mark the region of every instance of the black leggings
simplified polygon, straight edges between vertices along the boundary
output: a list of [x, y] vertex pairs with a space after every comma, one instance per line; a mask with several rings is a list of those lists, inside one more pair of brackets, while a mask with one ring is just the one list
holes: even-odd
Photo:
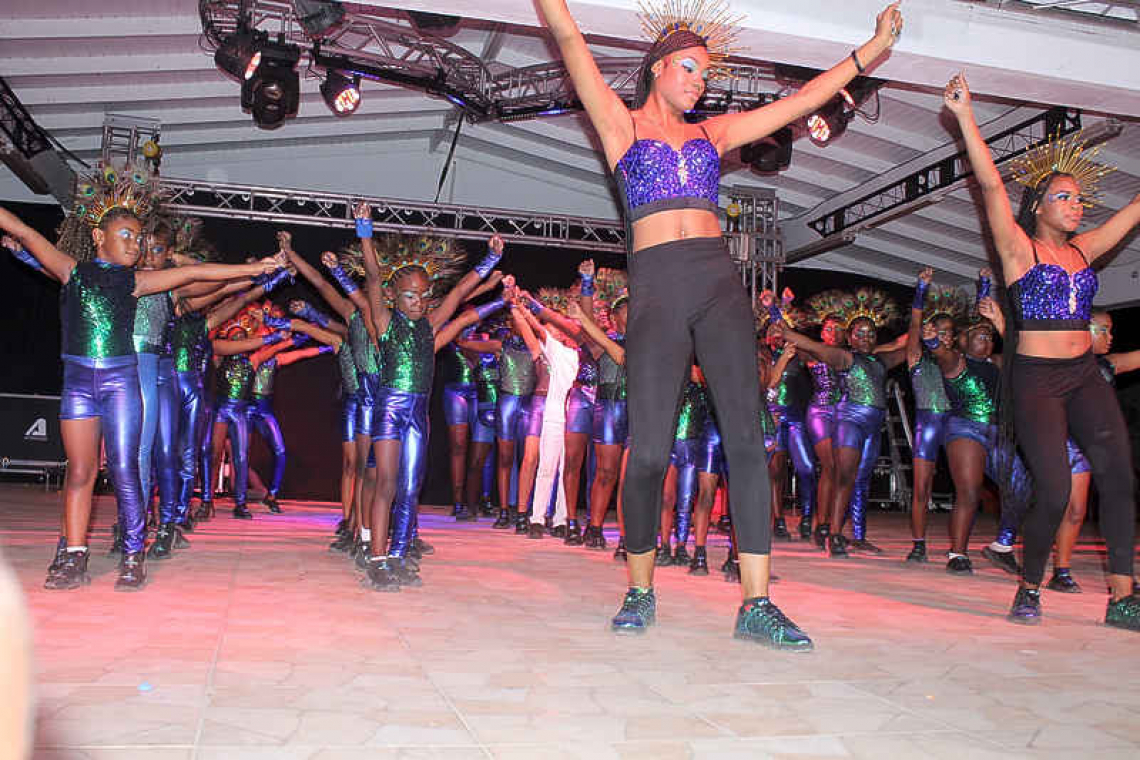
[[1012, 369], [1012, 386], [1017, 439], [1034, 480], [1036, 498], [1023, 523], [1024, 557], [1023, 579], [1029, 584], [1040, 584], [1054, 539], [1070, 496], [1071, 478], [1065, 437], [1070, 434], [1088, 458], [1100, 498], [1100, 528], [1108, 549], [1108, 573], [1132, 576], [1135, 532], [1135, 507], [1130, 442], [1120, 406], [1113, 390], [1098, 370], [1090, 352], [1072, 359], [1050, 359], [1017, 355]]
[[728, 486], [740, 552], [764, 554], [770, 553], [770, 491], [760, 419], [760, 397], [754, 317], [749, 299], [721, 237], [675, 241], [643, 249], [629, 256], [630, 301], [627, 331], [628, 414], [631, 445], [624, 495], [625, 541], [631, 554], [654, 550], [660, 521], [662, 490], [674, 437], [675, 417], [694, 352], [705, 375], [718, 418], [724, 449], [732, 475]]

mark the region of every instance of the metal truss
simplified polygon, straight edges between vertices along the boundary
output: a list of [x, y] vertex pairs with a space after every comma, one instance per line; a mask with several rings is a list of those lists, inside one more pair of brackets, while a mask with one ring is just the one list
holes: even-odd
[[[29, 159], [38, 154], [51, 149], [51, 144], [46, 133], [34, 120], [4, 79], [0, 76], [0, 129], [3, 133], [6, 142], [25, 159]], [[5, 146], [0, 146], [0, 151], [6, 150]]]
[[145, 117], [127, 116], [115, 114], [105, 114], [104, 121], [102, 143], [102, 161], [104, 165], [141, 165], [142, 145], [148, 141], [158, 144], [161, 137], [161, 124], [159, 120]]
[[985, 0], [986, 4], [1004, 10], [1026, 14], [1035, 14], [1048, 13], [1063, 14], [1069, 17], [1104, 21], [1114, 23], [1128, 23], [1134, 25], [1140, 22], [1140, 0]]
[[[295, 45], [309, 52], [310, 60], [317, 66], [353, 71], [383, 81], [389, 81], [448, 98], [472, 121], [495, 118], [507, 120], [554, 114], [581, 107], [562, 62], [556, 61], [509, 69], [494, 76], [480, 57], [461, 47], [401, 23], [391, 10], [356, 7], [346, 13], [342, 22], [316, 41], [303, 31], [291, 3], [284, 0], [198, 0], [205, 41], [214, 50], [245, 21], [250, 28], [267, 34], [272, 42]], [[772, 66], [743, 65], [733, 67], [728, 77], [711, 81], [698, 109], [720, 113], [732, 109], [748, 109], [774, 100], [777, 88]], [[607, 83], [625, 99], [633, 99], [641, 56], [625, 58], [600, 58], [597, 62]]]
[[485, 240], [498, 233], [506, 240], [528, 244], [620, 253], [625, 252], [624, 230], [620, 222], [563, 215], [512, 211], [309, 191], [163, 178], [161, 183], [168, 196], [165, 206], [175, 214], [330, 227], [350, 228], [354, 227], [353, 206], [364, 200], [373, 207], [374, 228], [384, 232], [439, 235]]
[[729, 191], [729, 206], [730, 212], [725, 236], [730, 255], [739, 268], [743, 284], [748, 288], [753, 302], [758, 291], [767, 290], [777, 291], [778, 275], [784, 264], [783, 240], [778, 225], [779, 214], [778, 199], [773, 189], [735, 186]]
[[[967, 154], [963, 150], [921, 168], [869, 194], [809, 221], [808, 225], [823, 237], [841, 233], [850, 228], [868, 222], [933, 193], [947, 190], [972, 174]], [[1062, 108], [1055, 108], [1002, 131], [987, 139], [995, 164], [999, 165], [1056, 136], [1065, 136], [1080, 130], [1081, 125], [1079, 112], [1069, 112]]]

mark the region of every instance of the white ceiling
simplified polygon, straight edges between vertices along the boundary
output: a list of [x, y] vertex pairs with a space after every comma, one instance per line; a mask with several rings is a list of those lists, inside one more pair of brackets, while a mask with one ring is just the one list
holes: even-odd
[[[196, 1], [183, 0], [5, 0], [0, 6], [0, 72], [40, 124], [80, 157], [91, 159], [98, 153], [104, 113], [153, 117], [162, 121], [163, 174], [172, 177], [363, 194], [432, 201], [455, 127], [453, 105], [417, 91], [366, 81], [362, 108], [350, 118], [334, 118], [322, 102], [316, 77], [303, 77], [300, 115], [273, 131], [258, 129], [238, 105], [239, 86], [215, 68], [211, 52], [202, 47]], [[978, 121], [987, 122], [1019, 106], [1036, 112], [1053, 105], [1082, 106], [1087, 126], [1110, 114], [1124, 121], [1123, 133], [1106, 144], [1100, 156], [1120, 169], [1104, 181], [1108, 209], [1119, 208], [1140, 191], [1140, 37], [1132, 3], [1076, 3], [1094, 12], [1101, 6], [1120, 18], [1029, 10], [1026, 3], [906, 0], [906, 32], [890, 58], [873, 73], [893, 82], [882, 91], [879, 122], [854, 121], [840, 140], [824, 148], [797, 140], [791, 168], [777, 176], [761, 176], [729, 160], [721, 186], [772, 187], [779, 195], [782, 223], [790, 228], [812, 208], [954, 139], [954, 131], [941, 109], [940, 88], [953, 72], [964, 68], [976, 93]], [[605, 170], [582, 117], [566, 115], [524, 122], [464, 124], [440, 202], [606, 218], [618, 216]], [[933, 264], [948, 282], [964, 282], [985, 262], [986, 248], [977, 206], [966, 189], [860, 234], [849, 245], [809, 259], [803, 265], [847, 270], [907, 283], [923, 265]], [[732, 7], [746, 16], [741, 42], [752, 59], [825, 68], [869, 36], [879, 3], [866, 0], [803, 0], [797, 3], [736, 0]], [[402, 7], [461, 15], [469, 19], [449, 41], [487, 59], [492, 71], [550, 61], [557, 55], [539, 29], [532, 4], [514, 0], [408, 0]], [[571, 8], [601, 55], [637, 56], [636, 0], [571, 3]], [[1102, 301], [1109, 304], [1140, 300], [1140, 242], [1133, 234], [1102, 278]], [[38, 200], [10, 172], [0, 167], [0, 200]]]

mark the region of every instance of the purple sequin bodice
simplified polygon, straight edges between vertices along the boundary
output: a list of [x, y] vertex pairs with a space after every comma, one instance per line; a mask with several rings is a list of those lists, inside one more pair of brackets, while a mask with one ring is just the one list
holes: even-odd
[[1090, 318], [1093, 300], [1098, 288], [1098, 280], [1094, 271], [1087, 267], [1070, 275], [1063, 267], [1055, 264], [1037, 263], [1022, 276], [1012, 287], [1016, 315], [1022, 330], [1061, 330], [1082, 329]]
[[698, 207], [716, 210], [719, 194], [720, 159], [715, 146], [707, 139], [697, 138], [686, 141], [679, 152], [663, 141], [648, 139], [637, 139], [618, 162], [615, 169], [630, 220], [636, 220], [656, 211], [674, 208]]

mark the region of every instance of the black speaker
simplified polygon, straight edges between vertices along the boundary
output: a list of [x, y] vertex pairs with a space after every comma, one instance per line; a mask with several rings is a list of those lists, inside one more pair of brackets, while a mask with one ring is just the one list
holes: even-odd
[[0, 394], [0, 470], [23, 471], [62, 468], [66, 460], [60, 432], [59, 415], [60, 400], [58, 396], [50, 396], [15, 394]]

